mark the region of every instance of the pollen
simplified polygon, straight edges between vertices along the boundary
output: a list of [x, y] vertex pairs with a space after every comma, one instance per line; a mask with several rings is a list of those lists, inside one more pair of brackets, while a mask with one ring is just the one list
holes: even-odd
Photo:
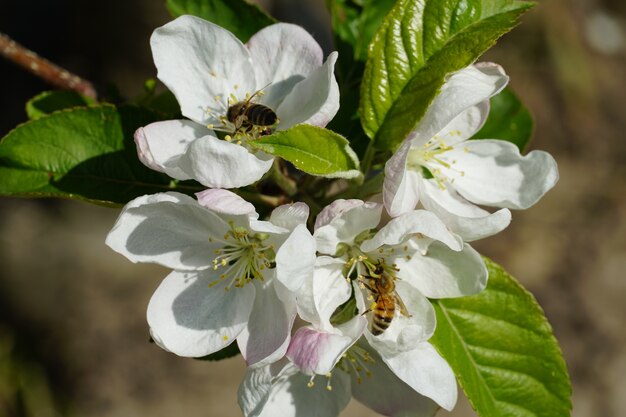
[[229, 340], [229, 336], [225, 335], [222, 336], [223, 341], [227, 341]]

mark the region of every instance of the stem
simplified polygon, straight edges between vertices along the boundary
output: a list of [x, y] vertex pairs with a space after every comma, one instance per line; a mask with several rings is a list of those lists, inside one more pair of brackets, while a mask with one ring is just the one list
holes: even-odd
[[363, 158], [361, 166], [361, 170], [366, 177], [371, 166], [375, 153], [375, 149], [373, 145], [373, 141], [370, 141], [363, 157]]
[[294, 196], [298, 191], [296, 183], [291, 179], [284, 174], [281, 169], [279, 160], [277, 157], [274, 161], [271, 173], [271, 178], [276, 184], [280, 188], [290, 197]]
[[97, 95], [95, 89], [91, 83], [37, 55], [37, 54], [15, 42], [7, 35], [0, 33], [0, 55], [22, 67], [38, 77], [61, 89], [72, 90], [92, 99], [97, 100]]

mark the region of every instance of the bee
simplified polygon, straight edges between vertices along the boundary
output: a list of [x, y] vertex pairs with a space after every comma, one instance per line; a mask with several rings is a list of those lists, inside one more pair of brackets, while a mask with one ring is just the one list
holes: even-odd
[[278, 122], [278, 118], [275, 112], [270, 108], [264, 105], [252, 102], [252, 100], [255, 96], [260, 95], [262, 90], [258, 90], [248, 98], [229, 106], [226, 117], [235, 127], [235, 132], [242, 131], [247, 133], [256, 127], [261, 135], [271, 134], [270, 127]]
[[379, 264], [372, 275], [365, 276], [368, 282], [363, 282], [364, 287], [368, 289], [373, 297], [373, 301], [370, 309], [363, 314], [372, 311], [373, 313], [369, 328], [372, 334], [376, 336], [382, 334], [391, 324], [397, 310], [399, 309], [400, 313], [407, 317], [411, 317], [404, 303], [396, 291], [395, 277], [387, 272], [382, 265]]

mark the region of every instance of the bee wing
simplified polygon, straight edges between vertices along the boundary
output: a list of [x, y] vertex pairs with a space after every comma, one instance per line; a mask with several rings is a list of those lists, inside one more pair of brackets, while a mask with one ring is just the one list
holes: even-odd
[[400, 308], [400, 313], [405, 316], [407, 317], [411, 317], [411, 314], [409, 313], [407, 308], [400, 296], [399, 296], [397, 292], [394, 292], [394, 296], [397, 304]]

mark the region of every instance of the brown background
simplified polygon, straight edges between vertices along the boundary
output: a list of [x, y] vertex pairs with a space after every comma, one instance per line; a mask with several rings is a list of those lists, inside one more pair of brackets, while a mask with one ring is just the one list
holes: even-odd
[[[485, 58], [501, 63], [512, 77], [511, 84], [535, 114], [536, 132], [533, 147], [551, 152], [559, 163], [561, 179], [556, 188], [531, 210], [515, 213], [512, 225], [500, 235], [474, 245], [504, 266], [535, 294], [545, 311], [562, 346], [574, 384], [574, 416], [620, 417], [626, 415], [626, 336], [624, 321], [626, 314], [626, 165], [626, 77], [626, 4], [622, 1], [546, 0], [523, 18], [523, 24], [506, 37]], [[118, 211], [70, 201], [3, 199], [0, 205], [0, 416], [106, 416], [239, 416], [235, 393], [244, 370], [240, 357], [214, 364], [178, 358], [149, 344], [144, 310], [151, 294], [167, 271], [156, 266], [134, 265], [104, 246], [104, 239]], [[0, 30], [58, 63], [99, 84], [109, 81], [131, 96], [140, 92], [143, 80], [154, 75], [147, 39], [153, 29], [169, 20], [161, 1], [0, 1]], [[7, 62], [0, 62], [0, 135], [24, 120], [23, 105], [28, 98], [48, 87]], [[265, 1], [276, 17], [304, 25], [330, 51], [327, 18], [319, 1], [292, 1]], [[375, 416], [354, 402], [343, 416]], [[473, 416], [464, 399], [451, 416]]]

